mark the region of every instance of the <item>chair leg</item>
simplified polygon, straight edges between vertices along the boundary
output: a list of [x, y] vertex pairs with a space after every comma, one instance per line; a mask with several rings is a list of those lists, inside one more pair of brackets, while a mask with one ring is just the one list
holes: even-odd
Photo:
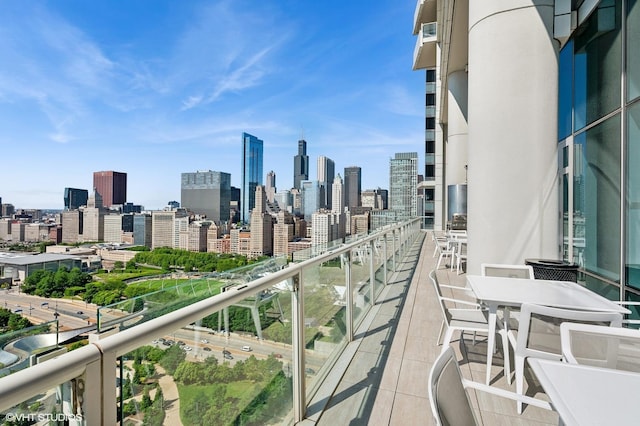
[[440, 341], [441, 337], [442, 337], [445, 326], [445, 321], [443, 320], [441, 324], [441, 325], [437, 341], [438, 346], [439, 345], [441, 344]]
[[504, 373], [508, 383], [510, 385], [512, 381], [511, 377], [510, 354], [510, 347], [506, 330], [500, 330], [499, 333], [501, 335], [503, 355], [504, 359]]
[[[515, 371], [516, 387], [516, 391], [518, 395], [524, 395], [523, 391], [524, 383], [524, 364], [525, 358], [521, 356], [515, 355]], [[517, 410], [518, 414], [522, 414], [523, 407], [523, 403], [519, 400], [517, 403]]]
[[450, 344], [454, 330], [452, 327], [447, 327], [447, 330], [445, 334], [445, 339], [444, 337], [442, 348], [442, 352], [444, 352]]

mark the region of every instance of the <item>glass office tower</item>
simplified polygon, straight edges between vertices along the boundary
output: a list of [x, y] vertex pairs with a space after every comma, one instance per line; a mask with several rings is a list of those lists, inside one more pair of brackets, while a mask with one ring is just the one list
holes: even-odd
[[243, 223], [248, 223], [250, 219], [250, 213], [255, 205], [255, 193], [257, 185], [262, 185], [263, 165], [263, 141], [254, 136], [247, 133], [242, 133], [242, 188], [241, 219]]

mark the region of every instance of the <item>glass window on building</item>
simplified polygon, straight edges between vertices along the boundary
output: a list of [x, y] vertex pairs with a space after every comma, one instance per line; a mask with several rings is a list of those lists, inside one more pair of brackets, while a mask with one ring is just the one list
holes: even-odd
[[640, 1], [636, 0], [627, 0], [628, 9], [627, 10], [627, 41], [626, 45], [627, 59], [627, 74], [628, 78], [627, 83], [627, 99], [632, 100], [640, 96], [640, 50], [638, 47], [638, 42], [640, 39]]
[[434, 180], [435, 178], [435, 165], [431, 164], [427, 164], [426, 166], [425, 164], [425, 180]]
[[425, 125], [427, 130], [430, 129], [435, 129], [435, 118], [433, 117], [427, 117], [425, 120]]
[[558, 140], [564, 139], [572, 133], [572, 115], [573, 65], [573, 42], [571, 39], [560, 52], [559, 57], [558, 114]]
[[585, 269], [617, 282], [620, 280], [620, 202], [621, 198], [620, 177], [620, 115], [618, 114], [600, 124], [576, 136], [574, 140], [574, 175], [573, 192], [574, 208], [573, 217], [574, 239], [574, 256], [578, 256]]
[[436, 80], [436, 70], [434, 69], [430, 69], [426, 70], [426, 82], [431, 83], [435, 82]]
[[428, 106], [434, 106], [435, 104], [435, 94], [431, 93], [427, 93], [426, 95], [425, 104]]
[[637, 166], [637, 161], [640, 156], [640, 101], [628, 109], [628, 141], [626, 157], [626, 172], [627, 192], [626, 196], [627, 200], [626, 210], [627, 256], [625, 264], [627, 269], [627, 284], [640, 290], [640, 170]]
[[620, 107], [622, 49], [621, 36], [621, 0], [601, 1], [598, 7], [589, 18], [587, 22], [578, 29], [574, 41], [574, 130], [581, 129]]

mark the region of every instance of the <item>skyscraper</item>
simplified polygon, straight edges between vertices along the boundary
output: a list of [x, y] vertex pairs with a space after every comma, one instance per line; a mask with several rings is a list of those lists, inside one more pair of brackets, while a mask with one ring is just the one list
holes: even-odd
[[319, 156], [317, 162], [317, 172], [318, 178], [321, 188], [321, 207], [323, 208], [332, 209], [332, 186], [335, 175], [335, 165], [334, 161], [327, 157], [323, 156]]
[[332, 198], [331, 211], [334, 213], [343, 213], [344, 209], [343, 184], [340, 174], [338, 174], [335, 178], [333, 182], [331, 191], [332, 193]]
[[125, 173], [112, 171], [100, 171], [93, 174], [93, 187], [102, 197], [104, 207], [111, 207], [112, 205], [125, 204], [127, 200], [127, 174]]
[[302, 139], [298, 141], [298, 154], [294, 158], [294, 188], [301, 189], [301, 182], [309, 179], [309, 159], [306, 153], [306, 141]]
[[272, 170], [266, 174], [266, 181], [265, 190], [267, 199], [270, 203], [274, 202], [276, 191], [277, 193], [276, 182], [276, 173]]
[[344, 198], [345, 206], [352, 210], [360, 205], [361, 185], [361, 168], [357, 166], [353, 166], [344, 168]]
[[255, 207], [255, 193], [257, 185], [262, 185], [263, 167], [263, 141], [252, 135], [243, 132], [242, 137], [242, 146], [243, 150], [242, 157], [242, 196], [241, 209], [242, 213], [241, 220], [245, 223], [249, 222], [251, 210]]
[[88, 195], [88, 190], [84, 189], [68, 188], [64, 188], [64, 210], [74, 210], [79, 208], [80, 206], [87, 205]]
[[209, 171], [198, 171], [191, 173], [182, 173], [181, 178], [181, 206], [197, 214], [204, 214], [209, 219], [219, 224], [228, 221], [230, 216], [231, 184], [231, 176], [229, 173], [207, 170]]
[[417, 152], [409, 152], [407, 153], [396, 153], [394, 158], [390, 160], [390, 209], [396, 211], [399, 219], [405, 219], [412, 218], [417, 216], [417, 198], [418, 156]]

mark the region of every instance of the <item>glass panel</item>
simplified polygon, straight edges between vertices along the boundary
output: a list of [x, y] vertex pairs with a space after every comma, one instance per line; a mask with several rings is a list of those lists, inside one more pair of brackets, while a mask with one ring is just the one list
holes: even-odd
[[351, 276], [352, 288], [353, 312], [354, 330], [361, 321], [371, 305], [370, 278], [370, 265], [369, 267], [370, 255], [369, 244], [364, 244], [357, 247], [352, 250], [352, 272]]
[[304, 318], [305, 348], [306, 352], [305, 361], [305, 375], [307, 382], [309, 394], [313, 394], [318, 383], [319, 370], [336, 358], [346, 343], [346, 270], [344, 262], [339, 255], [319, 266], [313, 266], [305, 268], [302, 275], [304, 290]]
[[[224, 310], [223, 315], [213, 314], [150, 342], [142, 342], [139, 348], [121, 357], [115, 367], [118, 386], [118, 415], [126, 424], [144, 420], [144, 424], [185, 424], [202, 425], [235, 423], [240, 424], [280, 424], [291, 411], [293, 398], [291, 376], [292, 340], [290, 287], [285, 282], [237, 303]], [[218, 332], [221, 321], [226, 332]]]
[[616, 115], [597, 126], [575, 137], [574, 162], [574, 239], [584, 238], [584, 253], [582, 261], [585, 269], [599, 274], [613, 281], [619, 281], [620, 255], [620, 116]]
[[562, 200], [563, 222], [563, 238], [564, 242], [563, 247], [563, 254], [562, 256], [563, 260], [568, 261], [568, 257], [569, 255], [568, 251], [569, 227], [568, 196], [569, 198], [569, 175], [565, 173], [562, 176]]
[[69, 381], [61, 384], [52, 389], [42, 389], [41, 393], [0, 414], [4, 425], [56, 425], [61, 424], [82, 425], [86, 419], [82, 411], [87, 409], [86, 404], [81, 407], [76, 406], [81, 398], [81, 391], [78, 390], [84, 383], [84, 376], [81, 376]]
[[[4, 332], [0, 336], [0, 348], [5, 348], [10, 342], [13, 349], [0, 351], [0, 378], [12, 373], [30, 367], [30, 357], [34, 356], [34, 362], [40, 362], [40, 360], [48, 359], [51, 353], [61, 354], [73, 348], [63, 346], [67, 344], [71, 345], [84, 330], [73, 332], [59, 333], [58, 321], [52, 321], [20, 329], [29, 323], [25, 315], [31, 314], [26, 306], [23, 313], [19, 308], [15, 308], [13, 313], [7, 308], [0, 309], [0, 314], [6, 318], [6, 322], [2, 327]], [[80, 347], [84, 343], [77, 343], [75, 347]], [[56, 315], [51, 308], [52, 316]], [[5, 306], [9, 306], [5, 301]], [[19, 356], [20, 352], [24, 356]]]
[[631, 100], [640, 96], [640, 50], [637, 45], [640, 35], [640, 1], [634, 0], [627, 0], [628, 7], [627, 24], [627, 42], [626, 46], [627, 54], [627, 99]]
[[575, 131], [580, 129], [620, 107], [621, 47], [621, 0], [615, 1], [602, 1], [597, 9], [589, 18], [587, 22], [579, 28], [579, 32], [574, 41], [575, 45], [574, 70], [574, 120]]
[[559, 55], [559, 84], [558, 107], [558, 140], [561, 140], [570, 135], [572, 128], [572, 97], [573, 57], [573, 42], [571, 39], [561, 51]]
[[627, 258], [625, 262], [627, 270], [627, 285], [640, 289], [640, 171], [637, 166], [637, 161], [640, 156], [640, 103], [637, 103], [628, 109], [628, 139], [626, 159], [626, 166], [627, 198], [626, 202], [627, 208], [626, 216], [627, 224]]

